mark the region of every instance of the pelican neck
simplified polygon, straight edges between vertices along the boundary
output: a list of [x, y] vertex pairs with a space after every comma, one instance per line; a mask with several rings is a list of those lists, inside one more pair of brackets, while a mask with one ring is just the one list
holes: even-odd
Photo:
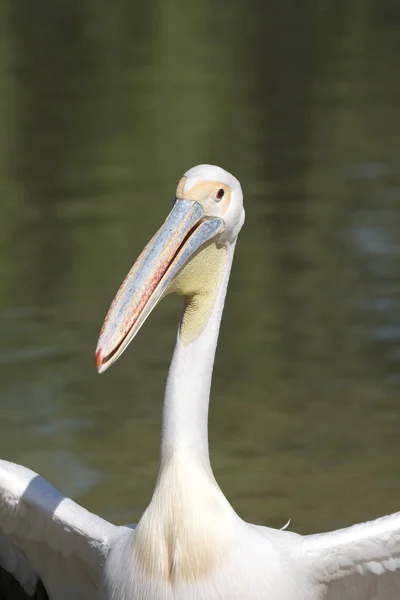
[[234, 242], [227, 247], [225, 262], [214, 303], [205, 327], [195, 340], [187, 344], [183, 342], [180, 336], [180, 329], [183, 317], [182, 313], [179, 324], [177, 338], [167, 380], [163, 408], [161, 446], [161, 466], [166, 463], [172, 454], [185, 452], [198, 459], [209, 467], [208, 422], [208, 414], [213, 367], [220, 326], [235, 246]]

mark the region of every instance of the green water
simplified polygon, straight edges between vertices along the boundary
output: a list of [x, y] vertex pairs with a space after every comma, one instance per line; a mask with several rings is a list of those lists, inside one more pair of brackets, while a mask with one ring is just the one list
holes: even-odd
[[326, 530], [400, 509], [400, 8], [397, 0], [286, 0], [118, 1], [70, 0], [27, 2], [0, 3], [0, 456], [31, 467], [86, 507], [116, 522], [136, 522], [150, 499], [157, 472], [161, 403], [180, 307], [179, 298], [165, 299], [118, 363], [100, 378], [94, 370], [94, 351], [101, 324], [113, 295], [139, 252], [166, 216], [180, 174], [199, 162], [218, 163], [239, 177], [245, 194], [246, 222], [238, 242], [215, 367], [210, 420], [211, 455], [216, 477], [235, 509], [250, 521], [281, 527], [291, 517], [291, 529], [301, 532]]

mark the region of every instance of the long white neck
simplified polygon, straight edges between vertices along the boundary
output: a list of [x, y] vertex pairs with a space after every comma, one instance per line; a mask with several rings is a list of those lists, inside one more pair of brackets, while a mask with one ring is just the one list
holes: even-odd
[[163, 407], [161, 449], [161, 468], [172, 454], [181, 451], [188, 453], [201, 460], [205, 467], [209, 467], [208, 430], [208, 413], [212, 372], [220, 325], [233, 256], [235, 244], [231, 244], [227, 249], [222, 274], [218, 283], [219, 287], [207, 323], [202, 331], [195, 340], [185, 344], [181, 338], [182, 315], [179, 327], [176, 344], [168, 376]]
[[228, 556], [236, 535], [237, 516], [216, 483], [210, 466], [208, 446], [208, 412], [212, 371], [220, 324], [234, 250], [234, 246], [220, 249], [211, 246], [195, 256], [187, 271], [183, 270], [174, 290], [185, 295], [185, 306], [180, 322], [177, 340], [167, 382], [163, 411], [160, 470], [152, 499], [135, 530], [134, 543], [134, 558], [141, 571], [149, 575], [151, 579], [171, 583], [188, 583], [208, 575]]

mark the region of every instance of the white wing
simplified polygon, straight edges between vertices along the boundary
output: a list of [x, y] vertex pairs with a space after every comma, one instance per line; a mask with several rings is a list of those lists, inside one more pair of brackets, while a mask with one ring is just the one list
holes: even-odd
[[329, 533], [308, 536], [304, 537], [304, 548], [307, 558], [311, 561], [310, 565], [314, 572], [315, 580], [327, 592], [323, 597], [329, 600], [400, 600], [400, 512], [395, 514], [372, 521]]
[[28, 595], [33, 596], [36, 590], [40, 598], [41, 581], [51, 600], [86, 600], [97, 599], [102, 567], [111, 539], [118, 528], [97, 517], [61, 494], [41, 477], [27, 468], [4, 461], [0, 461], [0, 565], [3, 569], [0, 579], [0, 598], [6, 600], [16, 597], [9, 587], [9, 582], [13, 579], [5, 575], [4, 570], [11, 574], [20, 584]]

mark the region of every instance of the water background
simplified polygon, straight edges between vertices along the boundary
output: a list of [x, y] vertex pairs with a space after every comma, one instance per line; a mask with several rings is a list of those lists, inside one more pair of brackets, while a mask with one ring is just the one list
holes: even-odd
[[118, 523], [137, 521], [149, 501], [157, 475], [162, 397], [181, 304], [177, 297], [163, 301], [124, 356], [101, 378], [94, 370], [94, 351], [101, 324], [113, 295], [139, 252], [165, 217], [182, 172], [202, 161], [222, 165], [239, 177], [245, 194], [246, 222], [238, 241], [215, 366], [210, 417], [211, 457], [217, 479], [235, 509], [247, 520], [279, 527], [291, 518], [291, 529], [300, 532], [322, 531], [400, 510], [400, 7], [398, 0], [201, 0], [116, 1], [68, 0], [30, 2], [16, 0], [0, 3], [0, 457], [31, 467], [86, 507]]

